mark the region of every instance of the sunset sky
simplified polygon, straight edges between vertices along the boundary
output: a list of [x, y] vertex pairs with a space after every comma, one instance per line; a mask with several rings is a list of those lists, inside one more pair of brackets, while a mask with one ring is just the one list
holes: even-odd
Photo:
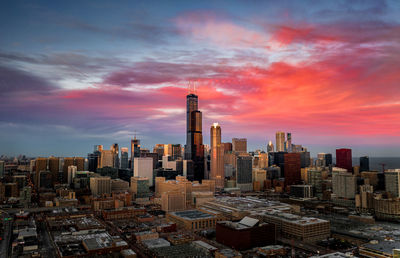
[[210, 125], [217, 121], [221, 125], [223, 141], [230, 141], [232, 137], [247, 137], [249, 150], [266, 149], [267, 140], [275, 140], [275, 131], [291, 132], [294, 143], [308, 147], [313, 157], [319, 152], [334, 152], [335, 147], [349, 147], [354, 149], [353, 156], [400, 156], [400, 1], [226, 1], [93, 1], [2, 1], [0, 11], [0, 154], [55, 155], [67, 156], [88, 154], [95, 144], [103, 144], [107, 149], [114, 141], [127, 148], [135, 130], [144, 147], [151, 148], [157, 143], [185, 143], [185, 105], [188, 80], [196, 81], [198, 86], [199, 108], [203, 113], [203, 131], [204, 143], [208, 144]]

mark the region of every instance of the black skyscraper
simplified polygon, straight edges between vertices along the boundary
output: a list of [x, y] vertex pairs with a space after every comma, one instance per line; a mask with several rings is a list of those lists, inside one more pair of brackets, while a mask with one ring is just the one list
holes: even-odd
[[204, 149], [202, 135], [202, 113], [198, 109], [198, 96], [192, 93], [187, 96], [187, 124], [185, 152], [185, 160], [193, 160], [194, 170], [194, 180], [201, 181], [204, 177]]
[[371, 170], [370, 169], [369, 166], [369, 157], [367, 156], [363, 156], [365, 157], [360, 157], [360, 172], [367, 171]]

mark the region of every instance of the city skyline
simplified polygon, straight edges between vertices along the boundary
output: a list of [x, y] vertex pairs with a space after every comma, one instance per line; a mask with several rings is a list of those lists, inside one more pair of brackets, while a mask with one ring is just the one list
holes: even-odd
[[115, 6], [102, 1], [97, 3], [83, 2], [80, 6], [63, 3], [45, 2], [27, 3], [17, 2], [6, 2], [0, 12], [1, 32], [8, 37], [0, 38], [0, 83], [2, 99], [0, 111], [0, 154], [39, 156], [53, 155], [58, 156], [85, 155], [91, 151], [93, 145], [102, 144], [107, 148], [116, 142], [121, 147], [127, 147], [136, 130], [142, 146], [151, 149], [156, 143], [185, 143], [185, 99], [188, 81], [196, 81], [200, 110], [203, 115], [204, 144], [209, 144], [208, 128], [217, 121], [223, 129], [222, 142], [229, 141], [233, 138], [248, 138], [248, 150], [265, 149], [270, 139], [275, 144], [275, 132], [280, 131], [292, 133], [292, 143], [306, 146], [314, 158], [318, 152], [335, 153], [336, 148], [352, 148], [353, 156], [390, 157], [400, 155], [400, 108], [398, 100], [400, 75], [400, 60], [399, 15], [400, 5], [397, 1], [341, 3], [290, 2], [286, 3], [256, 2], [252, 5], [237, 1], [230, 5], [222, 1], [168, 5], [160, 1], [157, 9], [142, 1], [132, 6], [128, 1]]

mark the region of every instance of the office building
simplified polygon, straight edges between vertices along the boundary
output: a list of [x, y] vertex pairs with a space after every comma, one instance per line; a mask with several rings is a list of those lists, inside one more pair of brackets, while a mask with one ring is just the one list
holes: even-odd
[[264, 183], [267, 178], [267, 171], [264, 169], [255, 168], [252, 172], [254, 174], [252, 175], [253, 181], [253, 190], [256, 191], [260, 191], [264, 189]]
[[216, 183], [216, 187], [222, 189], [224, 186], [224, 180], [225, 176], [224, 169], [224, 147], [221, 143], [221, 128], [218, 123], [214, 123], [211, 127], [210, 132], [211, 154], [211, 168], [210, 179], [214, 179]]
[[143, 177], [131, 177], [131, 182], [130, 189], [131, 187], [131, 192], [134, 193], [136, 198], [145, 198], [149, 197], [150, 193], [149, 188], [149, 178]]
[[134, 177], [144, 177], [148, 178], [149, 182], [149, 186], [153, 186], [153, 159], [151, 158], [134, 158]]
[[71, 166], [75, 166], [77, 167], [77, 171], [83, 171], [84, 169], [84, 160], [86, 160], [82, 157], [66, 157], [68, 158], [64, 158], [63, 165], [63, 183], [67, 183], [68, 181], [68, 167]]
[[352, 171], [352, 153], [351, 149], [341, 148], [343, 149], [337, 149], [336, 152], [336, 167], [342, 168], [347, 170], [347, 171], [351, 173]]
[[292, 185], [297, 184], [301, 182], [301, 157], [300, 153], [287, 153], [285, 154], [284, 155], [284, 171], [285, 185]]
[[120, 166], [121, 169], [128, 169], [129, 167], [129, 149], [125, 147], [121, 147], [121, 151]]
[[220, 220], [217, 216], [210, 214], [204, 212], [199, 210], [187, 210], [185, 211], [179, 211], [167, 213], [166, 217], [168, 221], [176, 223], [179, 227], [187, 230], [196, 231], [212, 229], [216, 228], [216, 223]]
[[247, 153], [247, 139], [245, 138], [233, 138], [232, 141], [232, 151], [235, 153]]
[[187, 121], [186, 136], [185, 155], [184, 160], [192, 160], [193, 162], [194, 180], [201, 181], [204, 177], [205, 166], [204, 159], [204, 149], [202, 133], [202, 113], [198, 109], [198, 96], [193, 93], [191, 93], [186, 96], [187, 102]]
[[316, 162], [316, 166], [319, 167], [327, 167], [332, 165], [332, 154], [328, 153], [318, 153]]
[[224, 153], [231, 153], [233, 149], [232, 143], [228, 142], [224, 142], [226, 143], [222, 143], [224, 147]]
[[49, 171], [50, 171], [52, 175], [52, 179], [53, 183], [59, 182], [60, 168], [60, 159], [57, 157], [50, 157], [48, 160], [48, 165]]
[[136, 158], [140, 157], [140, 140], [136, 138], [136, 134], [134, 137], [134, 139], [131, 139], [131, 167], [133, 170], [134, 166], [134, 158]]
[[105, 194], [111, 194], [111, 178], [109, 177], [91, 177], [90, 180], [90, 189], [93, 196], [99, 196]]
[[267, 146], [267, 152], [269, 153], [270, 152], [274, 152], [274, 146], [272, 142], [273, 141], [269, 141], [268, 145]]
[[101, 152], [99, 168], [110, 167], [112, 167], [113, 169], [114, 165], [115, 159], [113, 150], [102, 150]]
[[48, 159], [46, 158], [42, 158], [38, 157], [40, 158], [36, 158], [35, 165], [35, 178], [34, 183], [36, 187], [36, 189], [39, 189], [40, 181], [40, 172], [49, 170], [48, 169], [47, 165]]
[[237, 222], [225, 221], [221, 221], [217, 222], [216, 229], [216, 241], [223, 244], [223, 245], [231, 247], [237, 250], [247, 250], [256, 247], [264, 246], [275, 243], [275, 225], [266, 223], [260, 223], [258, 219], [248, 217], [244, 217], [241, 221]]
[[166, 212], [179, 211], [185, 210], [186, 208], [186, 197], [185, 192], [177, 192], [173, 191], [171, 192], [165, 192], [161, 194], [161, 209]]
[[357, 177], [353, 175], [350, 173], [348, 173], [346, 169], [343, 169], [334, 167], [332, 171], [332, 186], [333, 194], [335, 194], [337, 198], [354, 199], [357, 191]]
[[237, 159], [237, 164], [236, 183], [237, 187], [242, 191], [252, 191], [253, 186], [252, 181], [252, 157], [250, 156], [238, 156]]
[[68, 169], [68, 173], [67, 184], [70, 185], [72, 184], [73, 180], [75, 177], [77, 171], [77, 167], [75, 166], [69, 166]]
[[178, 160], [177, 159], [182, 157], [182, 148], [180, 144], [164, 144], [164, 148], [163, 149], [164, 151], [163, 156], [172, 156], [170, 157], [174, 160]]
[[365, 157], [360, 157], [360, 172], [369, 171], [370, 171], [369, 162], [369, 157], [367, 156], [363, 156]]
[[388, 169], [390, 170], [386, 170], [384, 174], [385, 176], [385, 190], [391, 194], [392, 196], [397, 198], [400, 197], [400, 169]]
[[288, 152], [292, 152], [292, 138], [291, 133], [287, 133], [287, 140], [285, 142], [285, 151]]
[[284, 152], [285, 150], [285, 133], [283, 132], [276, 132], [276, 152]]
[[116, 143], [114, 143], [111, 147], [111, 149], [113, 153], [114, 158], [113, 167], [118, 168], [120, 167], [119, 156], [119, 145]]

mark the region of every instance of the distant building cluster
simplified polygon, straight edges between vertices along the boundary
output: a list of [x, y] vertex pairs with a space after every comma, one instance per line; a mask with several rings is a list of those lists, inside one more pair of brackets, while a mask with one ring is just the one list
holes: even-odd
[[[11, 159], [3, 156], [0, 162], [0, 210], [2, 214], [2, 249], [14, 257], [33, 254], [37, 257], [53, 254], [58, 257], [86, 257], [94, 255], [111, 255], [115, 257], [243, 257], [308, 257], [314, 255], [329, 255], [330, 250], [337, 257], [357, 256], [368, 257], [394, 257], [400, 247], [400, 230], [379, 230], [381, 220], [394, 227], [400, 220], [400, 169], [370, 170], [369, 157], [359, 157], [359, 165], [353, 165], [352, 149], [338, 148], [335, 154], [321, 153], [312, 158], [307, 148], [295, 142], [294, 134], [280, 131], [276, 132], [275, 143], [268, 141], [264, 150], [249, 151], [246, 138], [240, 137], [223, 142], [223, 126], [214, 122], [210, 127], [210, 145], [203, 144], [202, 128], [202, 113], [199, 109], [199, 98], [193, 91], [186, 96], [186, 144], [158, 143], [150, 150], [143, 147], [139, 138], [134, 136], [128, 147], [121, 147], [116, 143], [106, 149], [101, 145], [95, 145], [93, 151], [85, 157], [42, 157], [30, 158], [23, 156]], [[362, 235], [363, 230], [377, 231], [377, 234]], [[362, 225], [374, 225], [364, 229]]]

